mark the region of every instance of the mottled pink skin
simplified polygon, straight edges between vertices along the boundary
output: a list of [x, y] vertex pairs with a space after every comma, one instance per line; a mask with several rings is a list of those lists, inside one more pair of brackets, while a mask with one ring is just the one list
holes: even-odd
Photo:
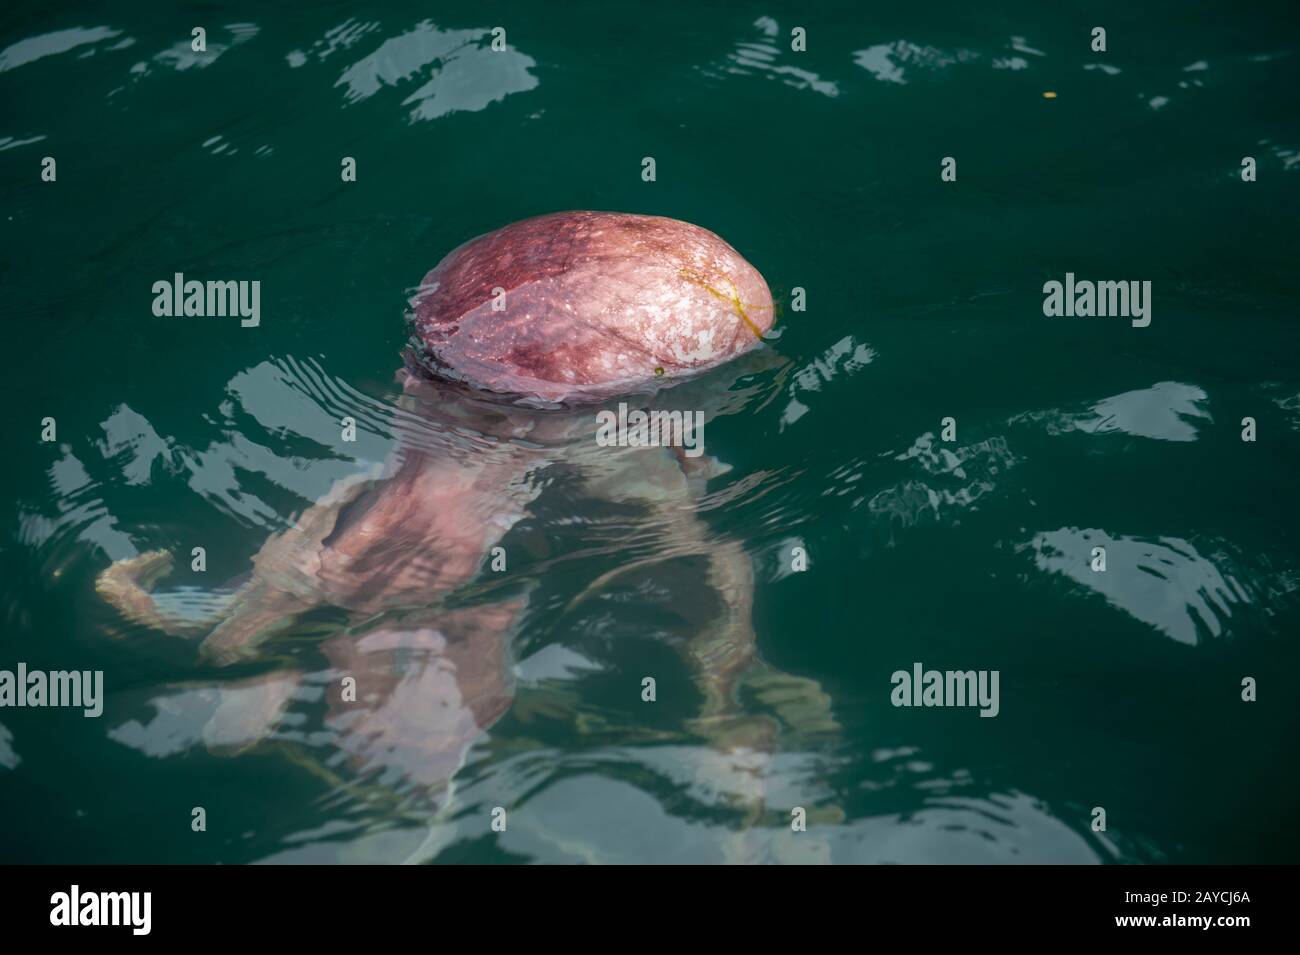
[[361, 612], [373, 613], [394, 607], [417, 605], [448, 593], [475, 576], [489, 550], [524, 513], [525, 503], [511, 493], [510, 482], [521, 462], [509, 456], [493, 462], [486, 454], [467, 461], [411, 452], [396, 473], [373, 494], [373, 501], [359, 501], [355, 517], [348, 511], [320, 550], [315, 578], [324, 596], [338, 605]]
[[[560, 212], [514, 223], [458, 247], [427, 275], [414, 304], [413, 323], [419, 362], [435, 373], [458, 379], [478, 388], [547, 402], [568, 403], [597, 400], [635, 392], [653, 383], [712, 368], [755, 346], [772, 325], [775, 312], [769, 289], [759, 272], [717, 235], [695, 225], [662, 217], [596, 212]], [[494, 310], [494, 288], [504, 289], [504, 310]]]

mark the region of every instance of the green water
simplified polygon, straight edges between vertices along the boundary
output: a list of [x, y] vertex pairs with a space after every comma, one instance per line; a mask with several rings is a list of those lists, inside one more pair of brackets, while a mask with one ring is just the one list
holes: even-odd
[[[1296, 12], [1291, 4], [1008, 5], [764, 3], [371, 4], [355, 16], [339, 5], [216, 4], [175, 11], [15, 3], [0, 14], [0, 176], [7, 441], [0, 521], [1, 667], [104, 670], [104, 711], [0, 709], [0, 861], [720, 861], [740, 843], [743, 858], [854, 862], [1296, 862], [1300, 548], [1294, 479], [1300, 440], [1295, 228], [1300, 207]], [[532, 589], [513, 652], [515, 703], [469, 752], [446, 810], [421, 809], [412, 756], [366, 767], [347, 757], [321, 699], [339, 677], [316, 651], [345, 622], [327, 607], [234, 670], [201, 661], [193, 642], [129, 624], [98, 598], [93, 581], [113, 560], [164, 547], [180, 556], [163, 589], [193, 596], [246, 572], [257, 549], [332, 485], [392, 450], [402, 317], [411, 288], [454, 245], [510, 221], [572, 207], [671, 215], [716, 230], [762, 271], [784, 309], [772, 350], [785, 365], [758, 373], [743, 406], [708, 423], [707, 449], [732, 466], [696, 506], [713, 541], [739, 542], [754, 561], [757, 650], [772, 668], [821, 684], [838, 727], [814, 732], [786, 725], [759, 759], [765, 810], [755, 819], [734, 798], [750, 776], [706, 769], [722, 757], [688, 727], [699, 706], [682, 651], [707, 620], [711, 600], [690, 557], [647, 562], [568, 607], [602, 573], [649, 556], [634, 508], [589, 502], [560, 477], [536, 475], [543, 493], [506, 538], [512, 584]], [[218, 689], [292, 665], [305, 680], [272, 734], [235, 756], [209, 751], [203, 733]], [[153, 316], [151, 285], [174, 275], [262, 281], [261, 322]], [[924, 667], [999, 671], [999, 712], [891, 706], [892, 673]], [[1151, 281], [1151, 320], [1044, 317], [1043, 282], [1078, 279]], [[364, 423], [357, 443], [342, 442], [337, 422], [350, 413]], [[793, 806], [809, 809], [808, 832], [790, 833]], [[208, 54], [189, 52], [194, 26], [207, 28]], [[641, 702], [643, 676], [658, 677], [658, 701]], [[188, 569], [194, 545], [208, 551], [206, 574]], [[357, 159], [357, 182], [340, 181], [343, 156]], [[1092, 27], [1107, 29], [1107, 52], [1090, 50]], [[793, 27], [807, 29], [807, 52], [790, 51]], [[942, 157], [956, 159], [957, 181], [940, 181]], [[1257, 160], [1257, 182], [1241, 181], [1244, 156]], [[40, 180], [44, 156], [57, 160], [56, 182]], [[490, 829], [494, 806], [509, 813], [505, 832]], [[1097, 545], [1108, 550], [1104, 573], [1088, 565]], [[509, 49], [489, 49], [499, 24]]]

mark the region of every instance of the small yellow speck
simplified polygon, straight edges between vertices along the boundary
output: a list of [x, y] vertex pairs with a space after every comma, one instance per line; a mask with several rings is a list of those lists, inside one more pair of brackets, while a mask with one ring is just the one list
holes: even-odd
[[655, 368], [654, 372], [656, 376], [661, 376], [665, 374], [665, 369], [661, 366]]
[[1053, 99], [1057, 98], [1057, 93], [1054, 91], [1046, 91], [1042, 94], [1045, 99]]

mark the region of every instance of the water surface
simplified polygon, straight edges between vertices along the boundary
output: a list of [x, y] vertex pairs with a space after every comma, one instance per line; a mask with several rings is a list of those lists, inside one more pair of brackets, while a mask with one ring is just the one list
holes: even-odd
[[[1296, 862], [1297, 716], [1300, 414], [1295, 231], [1300, 205], [1296, 15], [1291, 4], [1101, 4], [1078, 13], [1053, 5], [766, 3], [546, 4], [210, 5], [169, 14], [86, 5], [11, 4], [0, 18], [0, 223], [10, 457], [0, 475], [1, 667], [103, 669], [107, 695], [100, 719], [65, 710], [0, 710], [0, 859], [25, 862], [514, 861], [718, 861], [732, 857], [835, 862]], [[421, 809], [418, 774], [347, 759], [323, 702], [335, 672], [320, 649], [342, 624], [327, 607], [233, 673], [198, 661], [193, 642], [127, 624], [95, 595], [94, 578], [113, 561], [163, 547], [183, 556], [164, 588], [196, 607], [338, 479], [382, 461], [406, 428], [394, 385], [408, 292], [452, 246], [512, 220], [575, 207], [680, 217], [719, 232], [763, 272], [784, 308], [772, 353], [784, 363], [752, 375], [736, 408], [708, 423], [707, 449], [730, 465], [696, 507], [713, 541], [739, 543], [755, 564], [754, 630], [765, 661], [825, 689], [837, 729], [784, 733], [758, 770], [768, 810], [757, 822], [735, 806], [755, 780], [687, 731], [697, 707], [681, 652], [712, 606], [690, 558], [673, 558], [636, 509], [590, 500], [558, 471], [534, 476], [539, 495], [509, 535], [510, 580], [531, 595], [513, 650], [514, 705], [468, 755], [448, 810]], [[217, 692], [289, 662], [306, 674], [274, 736], [235, 755], [211, 744]], [[262, 281], [262, 322], [153, 316], [151, 285], [176, 274]], [[1000, 671], [1000, 713], [891, 706], [892, 672], [925, 667]], [[1042, 284], [1065, 277], [1153, 282], [1152, 321], [1044, 318]], [[659, 554], [652, 560], [571, 606], [602, 573]], [[646, 673], [664, 688], [652, 711], [639, 698]], [[791, 806], [809, 808], [809, 832], [789, 833]], [[204, 545], [209, 570], [191, 574], [184, 554]], [[340, 440], [342, 416], [360, 422], [355, 444]], [[190, 50], [192, 27], [207, 29], [208, 53]], [[1092, 27], [1107, 28], [1108, 52], [1090, 50]], [[57, 182], [40, 181], [42, 157], [57, 158]], [[505, 833], [487, 826], [495, 806], [510, 812]], [[357, 182], [340, 181], [342, 157], [356, 157]], [[807, 52], [790, 51], [793, 27], [807, 29]], [[1095, 546], [1108, 549], [1104, 575], [1088, 566]], [[192, 807], [207, 809], [207, 832], [191, 831]], [[1241, 702], [1244, 677], [1258, 680], [1258, 701]], [[1256, 159], [1258, 181], [1241, 181], [1242, 157]], [[951, 156], [959, 178], [941, 182], [940, 159]], [[491, 51], [494, 26], [505, 27], [508, 50]], [[643, 157], [656, 158], [657, 181], [641, 180]], [[43, 418], [57, 422], [57, 440], [39, 441]], [[1241, 441], [1243, 417], [1256, 420], [1257, 441]]]

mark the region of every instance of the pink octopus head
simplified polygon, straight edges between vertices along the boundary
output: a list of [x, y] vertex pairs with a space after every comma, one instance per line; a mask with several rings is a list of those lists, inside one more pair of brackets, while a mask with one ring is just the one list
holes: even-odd
[[711, 369], [756, 346], [773, 324], [774, 309], [770, 291], [759, 272], [717, 235], [703, 228], [669, 218], [613, 213], [578, 211], [546, 215], [512, 224], [458, 246], [425, 277], [414, 303], [411, 361], [425, 371], [484, 390], [547, 403], [596, 401], [653, 388], [656, 383]]

